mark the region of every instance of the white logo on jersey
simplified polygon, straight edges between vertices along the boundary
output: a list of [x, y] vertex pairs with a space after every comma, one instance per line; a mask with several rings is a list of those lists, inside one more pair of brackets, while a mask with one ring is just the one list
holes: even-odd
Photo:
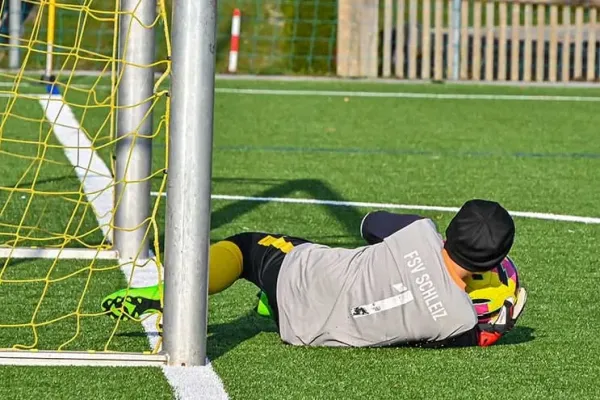
[[374, 314], [401, 306], [414, 300], [414, 296], [403, 283], [393, 284], [392, 288], [401, 294], [390, 297], [368, 304], [355, 307], [351, 309], [351, 315], [355, 318], [361, 317]]
[[404, 256], [404, 259], [407, 259], [407, 266], [410, 270], [411, 274], [422, 273], [415, 278], [415, 282], [418, 286], [424, 301], [433, 320], [436, 321], [440, 318], [445, 317], [448, 315], [443, 303], [439, 300], [439, 296], [436, 288], [428, 273], [424, 272], [426, 269], [420, 256], [417, 251], [413, 251]]

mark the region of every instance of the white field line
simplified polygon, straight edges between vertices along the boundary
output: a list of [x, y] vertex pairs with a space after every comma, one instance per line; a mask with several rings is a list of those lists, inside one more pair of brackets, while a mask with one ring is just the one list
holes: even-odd
[[[496, 101], [517, 101], [550, 102], [600, 102], [600, 97], [596, 96], [566, 96], [544, 95], [513, 95], [489, 94], [434, 93], [404, 92], [349, 91], [319, 90], [285, 90], [263, 89], [223, 88], [216, 88], [214, 93], [229, 94], [254, 95], [283, 96], [302, 96], [325, 97], [370, 98], [399, 99], [421, 99], [444, 100], [473, 100]], [[90, 85], [72, 84], [73, 87], [90, 89]], [[101, 85], [97, 85], [94, 89], [104, 89], [109, 90], [111, 86]], [[9, 82], [0, 82], [0, 87], [14, 86]], [[37, 87], [35, 85], [24, 82], [19, 85], [27, 87]], [[13, 96], [13, 94], [5, 93], [1, 93], [0, 97], [4, 98]]]
[[[412, 85], [416, 84], [425, 85], [439, 85], [431, 80], [416, 79], [412, 80], [403, 80], [392, 78], [346, 78], [333, 76], [265, 75], [239, 74], [216, 74], [215, 79], [218, 81], [254, 81], [277, 82], [304, 82], [313, 83], [317, 82], [334, 83], [367, 83], [397, 85]], [[542, 87], [581, 88], [600, 88], [600, 84], [593, 82], [533, 82], [491, 81], [451, 80], [449, 79], [442, 82], [454, 85], [502, 86], [509, 87]], [[63, 71], [65, 76], [68, 74], [79, 77], [97, 77], [101, 76], [110, 77], [110, 72], [89, 70], [79, 70], [75, 71]], [[46, 71], [43, 70], [28, 70], [25, 74], [36, 79]], [[0, 69], [0, 73], [9, 74], [14, 74], [15, 70], [5, 69]], [[160, 78], [164, 73], [156, 71], [154, 75], [156, 79]]]
[[[217, 200], [241, 201], [264, 202], [318, 205], [323, 205], [345, 207], [357, 207], [379, 209], [391, 209], [414, 210], [427, 211], [450, 212], [456, 212], [461, 208], [457, 207], [452, 207], [387, 203], [346, 201], [324, 200], [304, 198], [255, 197], [232, 195], [212, 195], [211, 198]], [[600, 224], [600, 218], [546, 213], [519, 211], [508, 211], [512, 216], [533, 219], [592, 224]], [[153, 196], [166, 196], [166, 193], [151, 192]]]
[[65, 148], [64, 153], [74, 167], [76, 175], [82, 183], [82, 188], [94, 210], [96, 217], [104, 235], [111, 241], [112, 232], [110, 230], [110, 224], [112, 219], [113, 187], [111, 172], [101, 158], [94, 152], [92, 143], [86, 135], [80, 131], [79, 124], [73, 112], [62, 100], [62, 96], [41, 95], [39, 101], [45, 112], [46, 117], [53, 127], [54, 134], [58, 140]]
[[[59, 95], [41, 95], [39, 100], [59, 142], [65, 147], [64, 151], [66, 156], [75, 168], [76, 174], [82, 183], [83, 189], [96, 214], [97, 219], [105, 236], [110, 236], [110, 224], [112, 220], [114, 185], [109, 168], [93, 149], [92, 144], [80, 128], [79, 123], [72, 111]], [[189, 367], [185, 368], [164, 366], [163, 371], [174, 391], [176, 398], [180, 400], [203, 399], [224, 399], [228, 398], [221, 381], [212, 368], [210, 364], [204, 367]], [[131, 279], [131, 286], [136, 287], [153, 285], [159, 282], [158, 265], [152, 259], [137, 263], [121, 261], [121, 270], [127, 279]], [[141, 321], [152, 349], [158, 347], [159, 335], [157, 331], [157, 315]]]
[[420, 93], [406, 92], [381, 92], [347, 91], [311, 90], [283, 90], [261, 89], [218, 88], [217, 88], [216, 93], [255, 95], [292, 96], [346, 97], [351, 98], [393, 98], [416, 99], [457, 100], [481, 100], [504, 101], [534, 101], [557, 102], [600, 102], [600, 97], [584, 96], [561, 96], [539, 95], [517, 95], [483, 94]]

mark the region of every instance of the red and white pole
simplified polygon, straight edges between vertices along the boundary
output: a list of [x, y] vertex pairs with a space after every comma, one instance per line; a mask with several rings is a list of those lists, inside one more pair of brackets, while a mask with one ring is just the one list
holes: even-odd
[[228, 71], [231, 73], [235, 73], [237, 70], [238, 59], [239, 45], [240, 32], [241, 22], [241, 14], [240, 10], [236, 8], [233, 13], [231, 35], [231, 39]]

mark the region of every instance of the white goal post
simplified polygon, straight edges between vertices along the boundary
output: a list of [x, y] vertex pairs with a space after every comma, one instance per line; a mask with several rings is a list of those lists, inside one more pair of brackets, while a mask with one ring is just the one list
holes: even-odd
[[168, 192], [166, 228], [165, 257], [164, 347], [171, 365], [206, 365], [206, 354], [208, 289], [208, 268], [210, 237], [212, 156], [214, 109], [216, 45], [216, 0], [173, 0], [172, 42], [171, 114], [169, 142]]

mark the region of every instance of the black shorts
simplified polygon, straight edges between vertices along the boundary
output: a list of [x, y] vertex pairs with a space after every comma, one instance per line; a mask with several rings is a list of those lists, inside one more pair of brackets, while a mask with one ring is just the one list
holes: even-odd
[[304, 243], [309, 243], [308, 240], [277, 234], [272, 234], [257, 232], [242, 233], [223, 239], [234, 243], [241, 249], [243, 260], [243, 271], [241, 277], [253, 283], [257, 286], [266, 294], [276, 322], [278, 322], [277, 289], [277, 281], [282, 264], [287, 253], [294, 247]]

